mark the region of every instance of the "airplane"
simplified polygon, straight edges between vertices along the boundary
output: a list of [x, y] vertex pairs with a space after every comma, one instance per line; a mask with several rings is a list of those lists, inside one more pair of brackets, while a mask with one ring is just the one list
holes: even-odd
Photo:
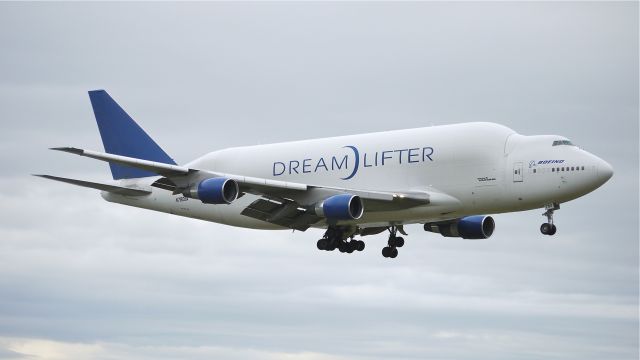
[[552, 217], [562, 203], [576, 199], [597, 189], [612, 177], [613, 169], [606, 161], [574, 145], [566, 137], [554, 135], [523, 136], [502, 125], [486, 122], [465, 123], [261, 145], [230, 148], [211, 152], [179, 166], [104, 90], [92, 90], [89, 95], [105, 152], [69, 147], [56, 147], [51, 149], [108, 162], [113, 180], [100, 183], [48, 175], [35, 175], [49, 179], [100, 190], [103, 198], [111, 202], [245, 228], [304, 231], [312, 227], [326, 230], [316, 245], [319, 250], [347, 253], [364, 250], [365, 241], [354, 238], [389, 232], [388, 242], [381, 252], [385, 258], [395, 258], [404, 244], [405, 224], [423, 224], [425, 231], [466, 239], [487, 239], [494, 233], [495, 221], [489, 214], [513, 212], [542, 208], [547, 221], [539, 227], [543, 235], [554, 235], [557, 230]]

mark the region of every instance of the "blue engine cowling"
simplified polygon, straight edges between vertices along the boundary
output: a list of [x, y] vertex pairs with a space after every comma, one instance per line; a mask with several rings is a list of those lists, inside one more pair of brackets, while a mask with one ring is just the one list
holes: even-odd
[[197, 186], [190, 189], [189, 194], [190, 197], [198, 199], [207, 204], [229, 204], [237, 198], [239, 193], [239, 188], [237, 182], [234, 180], [221, 177], [216, 177], [203, 180]]
[[315, 208], [316, 214], [320, 216], [335, 220], [354, 220], [358, 219], [362, 216], [364, 209], [362, 201], [360, 197], [356, 195], [344, 194], [332, 196], [317, 204]]
[[426, 223], [423, 228], [427, 231], [439, 233], [446, 237], [460, 237], [464, 239], [485, 239], [491, 236], [495, 228], [495, 222], [491, 216], [477, 215], [466, 217], [452, 221], [437, 223]]

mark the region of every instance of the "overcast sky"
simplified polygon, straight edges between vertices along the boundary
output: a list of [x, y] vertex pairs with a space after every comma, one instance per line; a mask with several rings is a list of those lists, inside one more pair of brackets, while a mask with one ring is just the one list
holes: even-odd
[[[60, 4], [0, 3], [0, 359], [509, 359], [638, 359], [638, 3], [570, 3], [424, 3]], [[54, 145], [103, 150], [86, 90], [105, 89], [181, 164], [209, 151], [226, 147], [472, 121], [497, 121], [524, 135], [560, 134], [614, 166], [615, 177], [593, 193], [564, 205], [556, 214], [557, 236], [547, 237], [539, 234], [542, 210], [496, 215], [497, 228], [490, 240], [472, 241], [444, 238], [408, 225], [409, 238], [395, 261], [381, 257], [385, 235], [368, 237], [366, 251], [349, 255], [316, 251], [319, 229], [300, 233], [246, 230], [106, 203], [97, 192], [28, 176], [39, 173], [103, 180], [111, 179], [107, 164], [46, 150]]]

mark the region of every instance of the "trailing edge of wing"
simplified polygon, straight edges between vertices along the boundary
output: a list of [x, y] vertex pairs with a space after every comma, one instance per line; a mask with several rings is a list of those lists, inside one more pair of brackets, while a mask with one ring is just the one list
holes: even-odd
[[33, 175], [40, 177], [48, 179], [67, 183], [75, 185], [109, 192], [123, 195], [134, 196], [140, 196], [147, 195], [151, 193], [151, 191], [124, 187], [80, 180], [73, 179], [54, 176], [48, 175]]
[[189, 173], [189, 169], [181, 166], [146, 160], [106, 153], [70, 147], [58, 147], [50, 149], [52, 150], [60, 151], [91, 158], [112, 163], [115, 163], [152, 172], [165, 176], [171, 176], [184, 175]]

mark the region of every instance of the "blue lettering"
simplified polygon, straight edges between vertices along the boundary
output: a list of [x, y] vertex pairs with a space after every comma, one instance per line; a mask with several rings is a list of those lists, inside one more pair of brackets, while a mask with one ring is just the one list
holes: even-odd
[[423, 160], [424, 162], [426, 157], [427, 158], [431, 161], [433, 161], [433, 159], [431, 157], [432, 153], [433, 155], [434, 149], [431, 147], [424, 147], [423, 150]]
[[[353, 169], [350, 175], [343, 179], [348, 180], [355, 176], [362, 160], [362, 166], [366, 168], [388, 165], [390, 160], [394, 161], [394, 153], [397, 153], [397, 160], [399, 165], [430, 161], [434, 161], [433, 157], [434, 151], [434, 147], [423, 147], [398, 149], [370, 152], [363, 152], [361, 158], [357, 148], [354, 146], [350, 145], [343, 148], [350, 148], [354, 153], [354, 157]], [[286, 162], [277, 161], [273, 162], [272, 172], [273, 176], [280, 176], [288, 172], [289, 175], [296, 174], [306, 174], [319, 171], [324, 169], [326, 171], [349, 170], [349, 154], [342, 156], [332, 156], [330, 162], [330, 168], [325, 157], [313, 158], [304, 158], [300, 160], [290, 160]], [[564, 162], [564, 160], [540, 160], [537, 164], [558, 163]], [[532, 161], [529, 165], [536, 165], [537, 162]], [[371, 158], [373, 155], [373, 162]]]
[[309, 173], [312, 171], [308, 170], [310, 168], [311, 164], [309, 162], [313, 159], [304, 159], [302, 169], [303, 169], [303, 173]]
[[335, 156], [332, 157], [332, 162], [331, 169], [334, 170], [337, 168], [338, 169], [342, 169], [343, 164], [344, 165], [346, 170], [348, 167], [347, 165], [348, 155], [345, 155], [339, 165]]
[[318, 170], [318, 168], [322, 167], [326, 170], [324, 171], [328, 171], [328, 169], [323, 158], [321, 157], [315, 167], [314, 172], [317, 172]]
[[[289, 163], [289, 174], [293, 174], [292, 173], [293, 170], [297, 175], [298, 173], [297, 168], [300, 166], [299, 161], [295, 160], [291, 160]], [[295, 162], [295, 168], [293, 165]]]
[[402, 149], [398, 150], [394, 150], [394, 152], [399, 152], [399, 164], [402, 164], [402, 153], [406, 151], [408, 152], [408, 149]]
[[[277, 176], [281, 175], [285, 172], [286, 168], [286, 166], [284, 163], [280, 162], [274, 162], [273, 165], [273, 176]], [[276, 171], [277, 164], [279, 167], [280, 165], [282, 170], [279, 172]]]
[[393, 151], [383, 151], [382, 154], [381, 162], [381, 166], [384, 166], [385, 165], [385, 161], [386, 159], [390, 159], [393, 157], [389, 156], [390, 157], [385, 156], [386, 153], [390, 153]]
[[367, 153], [364, 153], [363, 163], [363, 167], [370, 167], [373, 165], [367, 164]]
[[417, 151], [420, 149], [418, 148], [412, 148], [408, 150], [408, 162], [411, 163], [416, 163], [420, 161], [418, 160], [412, 161], [412, 157], [417, 157], [420, 155], [416, 152], [417, 153], [413, 153], [414, 150]]

